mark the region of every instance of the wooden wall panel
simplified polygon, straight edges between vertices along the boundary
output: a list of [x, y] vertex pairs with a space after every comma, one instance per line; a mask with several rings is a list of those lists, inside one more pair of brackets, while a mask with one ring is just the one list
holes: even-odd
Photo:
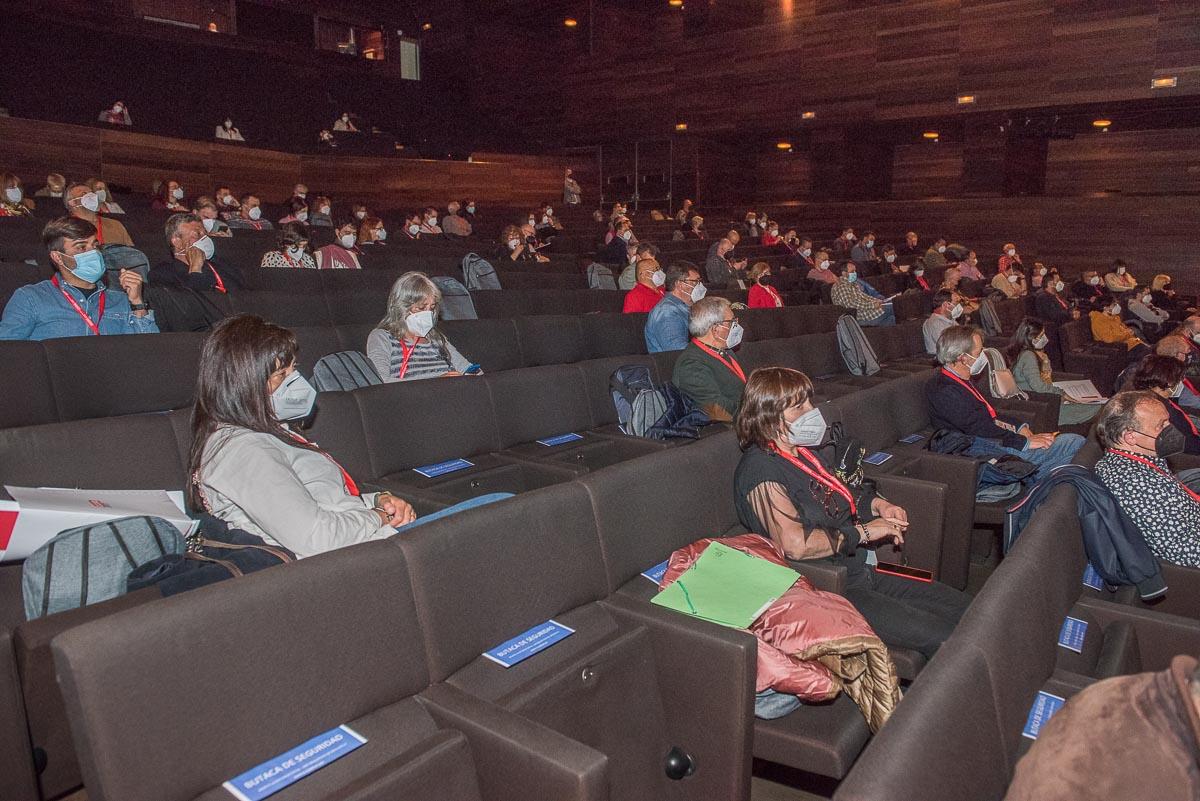
[[892, 198], [956, 197], [962, 193], [963, 159], [963, 145], [955, 143], [940, 143], [923, 142], [911, 145], [899, 145], [895, 148], [892, 175]]
[[236, 193], [252, 189], [267, 201], [280, 202], [290, 197], [294, 184], [303, 179], [314, 192], [331, 192], [338, 200], [362, 200], [382, 209], [415, 208], [425, 205], [443, 206], [450, 199], [473, 196], [482, 203], [532, 207], [545, 200], [557, 201], [561, 198], [563, 168], [574, 160], [566, 157], [509, 156], [482, 153], [474, 162], [331, 156], [299, 156], [282, 152], [198, 142], [130, 132], [56, 124], [13, 118], [0, 118], [0, 168], [18, 172], [31, 191], [41, 186], [46, 172], [57, 171], [76, 181], [94, 175], [138, 193], [148, 193], [155, 178], [180, 180], [190, 196], [211, 193], [218, 184], [229, 184]]
[[1049, 144], [1045, 193], [1053, 195], [1076, 195], [1108, 191], [1132, 193], [1171, 194], [1200, 192], [1200, 129], [1168, 129], [1164, 130], [1097, 133], [1078, 136], [1072, 140], [1052, 140]]
[[808, 198], [812, 190], [812, 164], [808, 153], [797, 152], [795, 153], [777, 153], [758, 157], [756, 165], [756, 188], [755, 197], [760, 204], [792, 201]]

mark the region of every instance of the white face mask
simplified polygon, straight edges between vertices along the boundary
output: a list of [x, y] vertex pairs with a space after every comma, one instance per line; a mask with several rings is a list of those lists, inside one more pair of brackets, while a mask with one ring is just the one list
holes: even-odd
[[847, 282], [854, 283], [856, 282], [858, 277], [856, 272], [848, 272], [844, 275]]
[[308, 214], [307, 210], [302, 209], [296, 212], [295, 216], [298, 221], [303, 222], [308, 219]]
[[202, 252], [206, 259], [211, 259], [215, 252], [215, 244], [211, 238], [207, 236], [203, 236], [195, 241], [192, 246], [196, 248]]
[[1088, 280], [1088, 284], [1093, 286], [1097, 286], [1100, 282], [1100, 278], [1098, 276], [1094, 276]]
[[1060, 281], [1057, 281], [1054, 286], [1056, 292], [1060, 292], [1064, 291], [1065, 287], [1064, 283]]
[[1035, 349], [1040, 350], [1044, 349], [1048, 344], [1049, 340], [1047, 334], [1043, 333], [1036, 338], [1031, 343]]
[[305, 191], [301, 191], [297, 190], [296, 192], [295, 190], [295, 196], [305, 200], [307, 192]]
[[1038, 272], [1039, 276], [1045, 277], [1048, 273], [1048, 269], [1046, 268], [1040, 268]]
[[23, 194], [21, 189], [16, 187], [9, 187], [11, 188], [6, 188], [5, 193], [7, 200], [11, 203], [15, 204], [21, 201]]
[[184, 190], [180, 187], [176, 187], [171, 193], [171, 195], [174, 199], [179, 200], [184, 197]]
[[1015, 273], [1011, 273], [1008, 277], [1008, 281], [1013, 284], [1018, 283], [1020, 279], [1019, 275]]
[[202, 218], [202, 223], [206, 231], [211, 232], [215, 226], [215, 220], [210, 218]]
[[777, 237], [780, 235], [779, 234], [778, 230], [771, 230], [769, 234], [773, 237]]
[[847, 233], [846, 236], [847, 241], [855, 241], [856, 239], [856, 235], [851, 232], [852, 233]]
[[810, 257], [812, 252], [810, 248], [805, 248], [800, 251], [800, 255], [806, 258]]
[[433, 310], [427, 310], [409, 314], [405, 320], [405, 325], [408, 331], [419, 337], [425, 337], [433, 329], [435, 320]]
[[418, 235], [420, 228], [420, 226], [416, 224], [410, 224], [408, 228], [409, 235]]
[[913, 271], [914, 275], [917, 277], [921, 277], [924, 273], [924, 269], [918, 268]]
[[987, 365], [987, 357], [982, 351], [973, 361], [970, 367], [970, 375], [977, 375], [983, 372]]
[[829, 266], [829, 260], [822, 260], [818, 266], [820, 270], [828, 270]]
[[651, 282], [656, 287], [662, 286], [665, 282], [665, 273], [661, 270], [656, 270], [651, 276]]
[[319, 208], [319, 213], [323, 215], [328, 216], [331, 211], [331, 207], [327, 205], [324, 205]]
[[317, 392], [299, 372], [293, 371], [270, 396], [276, 418], [281, 421], [291, 420], [305, 417], [310, 414], [315, 403]]
[[474, 214], [475, 210], [475, 206], [473, 205], [469, 205], [465, 208], [469, 214]]
[[731, 324], [725, 346], [727, 348], [736, 348], [741, 342], [743, 337], [744, 331], [738, 322], [736, 321]]
[[553, 210], [552, 208], [548, 208], [545, 213], [548, 217], [553, 215]]
[[507, 245], [510, 250], [515, 250], [520, 244], [520, 240], [515, 238], [508, 240]]
[[1015, 249], [1010, 248], [1005, 250], [1005, 252], [1007, 256], [1012, 257], [1016, 255], [1016, 253]]
[[865, 248], [869, 249], [873, 247], [874, 245], [874, 241], [872, 240], [867, 240], [863, 243]]
[[1151, 295], [1147, 294], [1147, 295], [1142, 296], [1142, 300], [1143, 304], [1147, 305], [1151, 304], [1153, 299]]
[[963, 311], [963, 307], [961, 303], [956, 303], [950, 310], [950, 315], [951, 319], [957, 319], [962, 316]]
[[287, 252], [289, 257], [294, 260], [300, 260], [304, 253], [304, 248], [300, 247], [288, 247]]
[[815, 447], [821, 445], [825, 438], [828, 426], [819, 408], [814, 408], [788, 424], [788, 438], [793, 445], [801, 447]]
[[1184, 387], [1182, 380], [1171, 389], [1170, 398], [1179, 398], [1182, 394]]
[[1121, 306], [1114, 304], [1106, 309], [1107, 313], [1111, 315], [1115, 316], [1119, 315], [1121, 311]]
[[247, 213], [249, 218], [253, 220], [257, 220], [261, 218], [262, 211], [260, 207], [252, 207]]
[[756, 219], [752, 217], [747, 220], [748, 224], [752, 226], [756, 225]]
[[536, 222], [535, 218], [531, 217], [528, 220], [528, 224], [531, 226], [536, 226]]
[[89, 211], [94, 213], [98, 210], [100, 202], [98, 196], [94, 193], [89, 192], [89, 193], [82, 195], [79, 199], [80, 206]]
[[1194, 334], [1191, 338], [1194, 343], [1199, 344], [1200, 344], [1200, 333], [1196, 334]]
[[1122, 267], [1118, 267], [1116, 271], [1117, 275], [1124, 275], [1126, 271], [1126, 268]]
[[940, 253], [944, 253], [946, 250], [946, 246], [942, 245], [937, 247], [937, 252]]
[[343, 247], [348, 249], [352, 247], [356, 244], [356, 236], [353, 232], [349, 234], [346, 234], [339, 237], [339, 242]]
[[387, 237], [387, 233], [386, 229], [380, 229], [376, 231], [376, 237], [377, 241], [384, 241]]
[[697, 283], [692, 289], [690, 295], [693, 303], [697, 302], [705, 297], [707, 292], [706, 287], [701, 283]]
[[885, 256], [885, 260], [889, 263], [894, 263], [896, 259], [896, 254], [889, 254]]
[[353, 213], [355, 217], [360, 220], [364, 219], [366, 216], [366, 211], [360, 210]]
[[632, 238], [632, 230], [627, 230], [623, 232], [620, 235], [623, 240], [628, 241]]

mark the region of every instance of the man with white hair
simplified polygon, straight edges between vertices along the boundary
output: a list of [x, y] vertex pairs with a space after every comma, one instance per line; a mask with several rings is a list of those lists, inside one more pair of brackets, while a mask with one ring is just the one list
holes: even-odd
[[688, 328], [692, 339], [677, 359], [672, 376], [673, 383], [714, 421], [732, 421], [740, 405], [747, 374], [738, 361], [733, 351], [742, 341], [743, 331], [729, 301], [720, 297], [705, 297], [691, 305]]

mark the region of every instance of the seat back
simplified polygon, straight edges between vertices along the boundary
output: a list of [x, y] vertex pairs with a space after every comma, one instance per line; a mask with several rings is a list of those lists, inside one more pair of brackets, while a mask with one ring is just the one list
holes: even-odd
[[[0, 428], [50, 423], [58, 420], [58, 414], [48, 362], [41, 341], [0, 341], [0, 386], [10, 388], [0, 406]], [[19, 392], [10, 389], [19, 387]]]
[[531, 366], [574, 363], [588, 358], [580, 317], [571, 315], [548, 315], [518, 317], [515, 321], [525, 366]]
[[556, 365], [503, 372], [483, 377], [490, 390], [502, 449], [518, 444], [567, 433], [578, 433], [593, 426], [588, 397], [576, 365]]
[[316, 774], [289, 792], [289, 798], [322, 799], [354, 779], [374, 771], [434, 733], [435, 725], [412, 704], [399, 703], [428, 686], [424, 652], [402, 554], [388, 543], [379, 541], [341, 550], [121, 612], [62, 634], [52, 643], [89, 797], [98, 801], [189, 801], [219, 787], [225, 781], [324, 732], [346, 723], [369, 740], [355, 753]]

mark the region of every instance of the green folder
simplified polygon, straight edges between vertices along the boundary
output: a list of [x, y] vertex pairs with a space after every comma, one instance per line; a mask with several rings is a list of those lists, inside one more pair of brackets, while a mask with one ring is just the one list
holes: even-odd
[[730, 627], [747, 628], [779, 597], [791, 587], [800, 576], [796, 571], [715, 542], [709, 544], [699, 558], [670, 585], [652, 599], [652, 603]]

